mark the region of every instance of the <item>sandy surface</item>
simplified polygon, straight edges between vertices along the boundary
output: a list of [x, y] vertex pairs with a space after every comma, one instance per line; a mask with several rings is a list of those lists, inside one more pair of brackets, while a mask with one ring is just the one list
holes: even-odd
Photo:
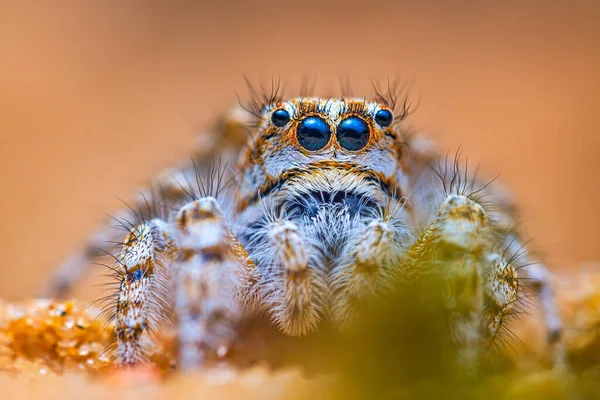
[[[31, 302], [24, 305], [0, 303], [0, 376], [3, 398], [86, 398], [127, 397], [159, 399], [196, 398], [300, 399], [305, 398], [362, 398], [396, 393], [399, 398], [437, 398], [441, 395], [459, 398], [478, 398], [482, 395], [489, 399], [584, 398], [600, 395], [600, 265], [595, 265], [576, 275], [562, 276], [557, 285], [557, 295], [564, 320], [564, 335], [561, 345], [564, 350], [566, 364], [556, 365], [555, 348], [545, 345], [541, 320], [535, 311], [523, 316], [521, 320], [508, 326], [518, 339], [508, 337], [506, 349], [494, 356], [494, 360], [505, 360], [490, 372], [482, 373], [476, 380], [448, 381], [443, 378], [449, 371], [456, 372], [456, 366], [449, 370], [442, 368], [442, 375], [431, 371], [439, 366], [434, 355], [432, 360], [427, 360], [429, 347], [445, 350], [436, 343], [417, 342], [417, 349], [407, 348], [396, 341], [405, 335], [389, 335], [380, 329], [396, 329], [380, 319], [370, 326], [359, 348], [340, 346], [341, 353], [323, 348], [327, 353], [338, 357], [313, 356], [313, 367], [308, 364], [289, 363], [277, 366], [263, 360], [249, 367], [239, 367], [235, 359], [227, 359], [202, 371], [184, 374], [167, 367], [162, 369], [156, 364], [129, 369], [117, 369], [107, 363], [108, 358], [102, 350], [108, 337], [101, 324], [85, 316], [91, 312], [84, 304]], [[412, 378], [411, 372], [424, 366], [426, 378]], [[428, 337], [425, 331], [418, 330], [419, 337]], [[282, 347], [277, 351], [290, 352], [291, 348]], [[160, 354], [170, 354], [161, 349]]]

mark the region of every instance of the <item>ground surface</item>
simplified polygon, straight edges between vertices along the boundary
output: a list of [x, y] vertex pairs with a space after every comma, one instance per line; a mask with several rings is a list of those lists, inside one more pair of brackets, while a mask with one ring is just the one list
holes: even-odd
[[[92, 317], [93, 312], [76, 302], [55, 303], [38, 299], [23, 303], [3, 303], [0, 307], [0, 369], [0, 386], [6, 398], [22, 398], [26, 394], [32, 398], [104, 398], [115, 396], [156, 399], [191, 398], [245, 398], [250, 399], [339, 398], [358, 397], [380, 389], [367, 377], [353, 381], [351, 369], [341, 365], [339, 373], [314, 374], [310, 369], [291, 364], [276, 368], [262, 362], [248, 368], [239, 368], [226, 361], [207, 370], [185, 375], [171, 372], [163, 357], [172, 357], [168, 351], [157, 349], [159, 366], [120, 370], [110, 366], [109, 359], [103, 352], [109, 333], [102, 326], [102, 322]], [[389, 383], [380, 383], [400, 397], [429, 396], [433, 398], [443, 392], [463, 398], [485, 396], [489, 398], [568, 398], [600, 396], [600, 301], [600, 267], [588, 266], [579, 274], [560, 275], [556, 277], [557, 294], [565, 324], [564, 344], [567, 364], [565, 368], [552, 367], [553, 351], [544, 344], [540, 320], [536, 309], [512, 327], [519, 340], [513, 340], [507, 355], [508, 366], [501, 371], [469, 384], [468, 390], [460, 384], [450, 389], [437, 380], [421, 381], [390, 388]], [[402, 360], [398, 360], [398, 368], [403, 368]]]

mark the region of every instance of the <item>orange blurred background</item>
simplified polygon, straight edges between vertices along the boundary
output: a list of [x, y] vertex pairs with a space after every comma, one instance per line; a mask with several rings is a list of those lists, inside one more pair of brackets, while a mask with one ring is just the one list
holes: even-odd
[[[412, 80], [411, 96], [420, 104], [413, 117], [413, 124], [438, 139], [440, 151], [462, 147], [472, 162], [481, 162], [481, 170], [490, 178], [499, 173], [501, 180], [515, 195], [523, 211], [523, 229], [552, 268], [573, 268], [600, 258], [598, 243], [600, 226], [598, 170], [600, 166], [600, 5], [597, 1], [547, 2], [439, 1], [413, 2], [344, 2], [343, 6], [324, 2], [263, 2], [59, 1], [22, 2], [1, 0], [0, 5], [0, 172], [2, 178], [0, 248], [2, 252], [0, 298], [16, 299], [35, 294], [59, 262], [84, 242], [88, 234], [121, 205], [117, 197], [130, 199], [134, 189], [162, 167], [188, 157], [194, 136], [237, 100], [235, 93], [246, 94], [243, 75], [267, 82], [274, 75], [296, 87], [302, 76], [318, 77], [318, 89], [335, 88], [340, 78], [351, 80], [356, 93], [371, 95], [370, 78], [383, 80], [400, 75]], [[91, 297], [86, 285], [78, 295]]]

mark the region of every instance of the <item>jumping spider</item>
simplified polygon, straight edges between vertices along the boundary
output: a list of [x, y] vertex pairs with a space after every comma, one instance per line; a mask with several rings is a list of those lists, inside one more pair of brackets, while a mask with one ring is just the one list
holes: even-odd
[[[213, 135], [205, 135], [188, 165], [161, 173], [140, 196], [134, 211], [115, 218], [129, 230], [113, 263], [119, 282], [114, 311], [117, 364], [134, 364], [144, 361], [152, 344], [152, 332], [170, 311], [175, 317], [178, 347], [178, 369], [188, 369], [202, 365], [209, 353], [220, 353], [231, 338], [240, 318], [260, 314], [267, 317], [284, 335], [301, 336], [316, 331], [324, 320], [342, 330], [354, 321], [356, 305], [381, 294], [393, 283], [407, 284], [431, 271], [441, 271], [447, 284], [446, 303], [453, 316], [451, 323], [454, 341], [467, 359], [473, 359], [496, 343], [505, 319], [513, 314], [521, 296], [519, 281], [525, 277], [537, 288], [550, 338], [556, 341], [561, 327], [544, 266], [527, 261], [524, 247], [514, 230], [515, 208], [489, 185], [480, 182], [456, 156], [440, 156], [406, 126], [407, 101], [394, 114], [396, 95], [377, 93], [373, 101], [353, 98], [296, 98], [285, 100], [276, 92], [259, 96], [247, 108], [237, 108], [225, 115]], [[92, 258], [108, 251], [111, 236], [103, 231], [59, 270], [50, 291], [58, 297], [69, 289]], [[216, 154], [228, 160], [239, 153], [234, 185], [226, 185], [226, 168], [217, 168], [207, 160]]]

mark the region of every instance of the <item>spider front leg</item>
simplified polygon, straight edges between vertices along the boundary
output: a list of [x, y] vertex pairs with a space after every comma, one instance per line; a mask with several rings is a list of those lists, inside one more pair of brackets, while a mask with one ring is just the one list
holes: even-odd
[[322, 252], [318, 244], [309, 240], [295, 223], [284, 220], [276, 220], [269, 223], [265, 228], [264, 234], [255, 238], [262, 251], [256, 251], [255, 255], [264, 271], [264, 279], [261, 283], [261, 289], [264, 299], [264, 304], [269, 312], [274, 323], [282, 332], [292, 336], [301, 336], [315, 330], [323, 314], [326, 288], [324, 279], [321, 272], [323, 270], [321, 256]]
[[223, 356], [232, 340], [240, 311], [238, 304], [253, 308], [258, 298], [255, 284], [259, 279], [253, 264], [248, 258], [247, 254], [229, 230], [217, 201], [210, 196], [189, 203], [181, 208], [173, 225], [157, 219], [137, 225], [128, 235], [118, 260], [121, 282], [116, 311], [117, 364], [129, 365], [147, 361], [153, 343], [147, 333], [156, 326], [156, 322], [164, 317], [164, 311], [168, 308], [166, 296], [171, 294], [170, 285], [174, 292], [173, 305], [178, 335], [178, 362], [181, 369], [189, 369], [202, 365], [210, 356]]
[[488, 253], [491, 238], [487, 214], [481, 206], [464, 196], [450, 195], [443, 202], [438, 213], [428, 227], [413, 244], [399, 269], [399, 280], [413, 284], [427, 283], [429, 278], [436, 278], [442, 283], [443, 292], [441, 296], [442, 306], [448, 314], [450, 334], [457, 347], [460, 362], [470, 366], [476, 365], [483, 348], [485, 340], [485, 310], [486, 278], [489, 267]]
[[248, 305], [257, 297], [254, 284], [258, 279], [254, 266], [241, 246], [233, 236], [226, 224], [225, 218], [216, 200], [211, 197], [206, 197], [190, 203], [181, 208], [176, 219], [177, 231], [174, 235], [179, 249], [173, 267], [173, 277], [175, 292], [174, 310], [177, 318], [179, 354], [179, 367], [184, 370], [200, 366], [211, 356], [224, 356], [234, 338], [235, 330], [243, 305]]
[[333, 269], [331, 281], [331, 313], [334, 324], [344, 327], [351, 323], [358, 306], [372, 299], [392, 282], [394, 273], [400, 259], [405, 252], [405, 247], [408, 240], [408, 234], [402, 223], [403, 219], [400, 214], [403, 210], [399, 203], [391, 213], [389, 208], [384, 209], [384, 213], [362, 227], [360, 231], [351, 234], [342, 252], [339, 263]]

